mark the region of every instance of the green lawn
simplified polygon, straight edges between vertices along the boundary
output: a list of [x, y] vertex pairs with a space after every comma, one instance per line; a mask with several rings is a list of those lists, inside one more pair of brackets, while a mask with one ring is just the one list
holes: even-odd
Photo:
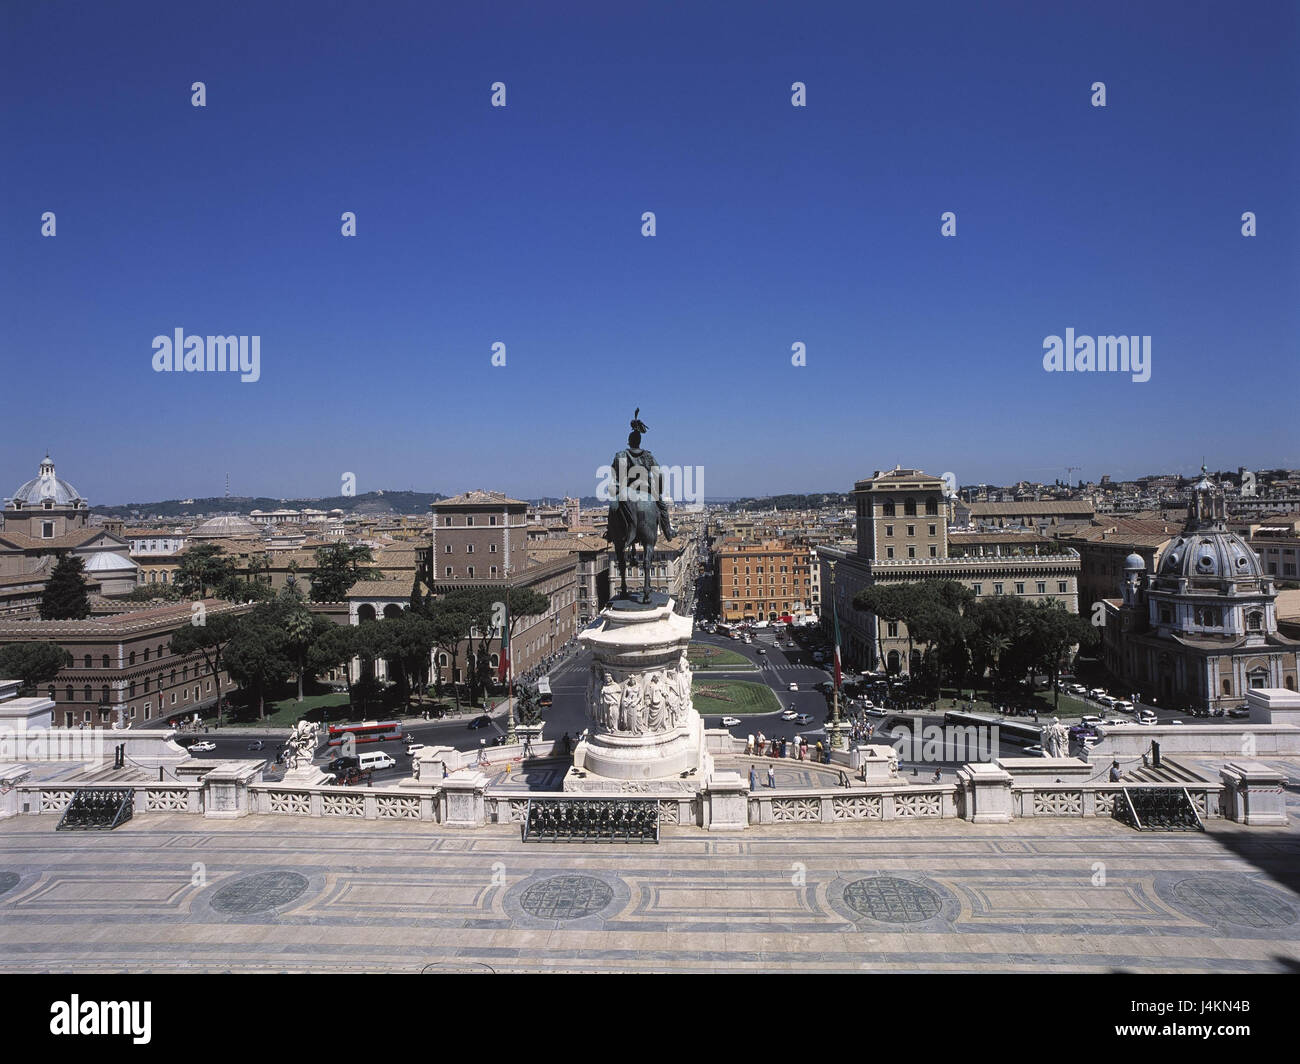
[[727, 679], [715, 680], [696, 674], [693, 680], [692, 697], [695, 708], [702, 715], [747, 715], [773, 713], [780, 710], [781, 706], [773, 691], [764, 684]]
[[755, 668], [751, 660], [734, 651], [703, 644], [692, 643], [688, 648], [688, 661], [693, 669], [729, 667]]
[[[1084, 715], [1106, 715], [1105, 711], [1094, 705], [1080, 701], [1063, 692], [1060, 694], [1059, 709], [1053, 709], [1053, 693], [1049, 691], [1035, 693], [1032, 700], [1038, 704], [1040, 717], [1049, 719], [1055, 715], [1063, 719], [1080, 717]], [[986, 700], [985, 692], [980, 692], [981, 696], [975, 702], [975, 712], [984, 713], [994, 712], [992, 703]], [[956, 692], [948, 688], [944, 688], [944, 697], [941, 701], [940, 709], [952, 709], [951, 698]], [[961, 705], [957, 708], [964, 708], [965, 701], [961, 699]]]
[[[296, 692], [291, 691], [274, 699], [268, 698], [265, 705], [266, 719], [257, 719], [255, 705], [249, 708], [237, 704], [234, 719], [228, 713], [223, 720], [224, 726], [279, 728], [291, 728], [300, 718], [320, 722], [327, 712], [329, 723], [357, 722], [363, 719], [384, 720], [419, 716], [426, 709], [432, 710], [441, 707], [446, 715], [455, 715], [456, 707], [453, 698], [438, 700], [427, 696], [422, 705], [413, 700], [404, 707], [394, 697], [368, 699], [364, 712], [359, 708], [350, 710], [347, 692], [327, 692], [305, 696], [302, 702], [296, 701]], [[493, 712], [496, 705], [505, 701], [504, 696], [493, 696], [487, 700], [487, 706], [472, 706], [462, 702], [460, 716], [465, 717]]]

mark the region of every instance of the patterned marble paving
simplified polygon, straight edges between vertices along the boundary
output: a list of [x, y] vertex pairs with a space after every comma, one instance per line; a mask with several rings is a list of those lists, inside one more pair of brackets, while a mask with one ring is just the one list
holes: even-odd
[[723, 838], [692, 828], [670, 828], [654, 853], [571, 844], [527, 848], [509, 826], [459, 833], [429, 825], [250, 818], [220, 825], [179, 814], [149, 814], [104, 837], [54, 833], [54, 817], [22, 817], [0, 824], [0, 948], [11, 971], [404, 971], [408, 972], [805, 970], [812, 971], [1281, 971], [1300, 963], [1300, 831], [1218, 825], [1205, 835], [1140, 835], [1108, 821], [1022, 821], [992, 828], [952, 822], [893, 825], [789, 825]]

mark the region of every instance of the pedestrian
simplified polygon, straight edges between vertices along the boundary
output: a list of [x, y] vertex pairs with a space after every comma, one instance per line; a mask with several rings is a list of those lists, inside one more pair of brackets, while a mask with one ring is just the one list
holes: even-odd
[[751, 763], [749, 774], [750, 791], [753, 792], [757, 790], [757, 779], [755, 766]]
[[941, 780], [941, 771], [937, 767], [930, 782], [938, 784]]
[[1118, 782], [1121, 778], [1121, 774], [1119, 764], [1117, 760], [1113, 760], [1109, 773], [1109, 778], [1110, 782]]
[[747, 737], [747, 741], [745, 749], [746, 755], [752, 756], [754, 752], [755, 739], [753, 734], [751, 732]]
[[768, 767], [768, 786], [773, 789], [775, 789], [775, 773], [774, 766], [770, 765]]

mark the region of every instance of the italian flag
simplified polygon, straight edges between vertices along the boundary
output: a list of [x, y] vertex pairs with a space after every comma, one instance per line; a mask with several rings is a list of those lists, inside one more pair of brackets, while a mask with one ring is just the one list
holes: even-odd
[[509, 626], [508, 603], [505, 608], [505, 615], [501, 639], [501, 651], [499, 656], [498, 677], [499, 682], [505, 682], [509, 669]]
[[838, 614], [833, 601], [832, 608], [834, 623], [834, 683], [836, 691], [841, 689], [841, 670], [840, 633], [838, 621]]

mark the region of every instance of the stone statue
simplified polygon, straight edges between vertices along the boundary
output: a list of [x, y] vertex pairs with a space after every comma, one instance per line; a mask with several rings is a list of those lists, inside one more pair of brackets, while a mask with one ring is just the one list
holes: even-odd
[[650, 568], [660, 527], [668, 540], [674, 538], [666, 501], [663, 497], [661, 471], [652, 453], [640, 447], [642, 435], [649, 429], [639, 418], [639, 406], [632, 419], [627, 448], [615, 455], [611, 468], [610, 502], [606, 537], [615, 549], [620, 576], [620, 595], [627, 598], [626, 567], [629, 554], [634, 558], [634, 547], [639, 543], [643, 549], [642, 566], [644, 573], [642, 603], [650, 603]]
[[623, 690], [621, 709], [620, 730], [635, 735], [643, 734], [644, 730], [642, 718], [643, 693], [635, 674], [629, 677]]
[[314, 756], [319, 730], [319, 724], [300, 719], [296, 724], [287, 742], [285, 761], [286, 766], [291, 769], [310, 767]]
[[1051, 724], [1044, 727], [1040, 732], [1041, 738], [1042, 756], [1052, 758], [1068, 756], [1069, 748], [1069, 735], [1068, 731], [1058, 718], [1054, 717]]
[[604, 675], [604, 684], [600, 690], [600, 700], [597, 710], [597, 722], [604, 730], [612, 732], [619, 730], [619, 709], [622, 698], [622, 688], [607, 671]]
[[663, 681], [663, 674], [659, 672], [651, 673], [648, 684], [646, 697], [647, 707], [647, 727], [652, 732], [658, 732], [664, 730], [667, 725], [666, 686]]
[[685, 716], [691, 704], [692, 676], [687, 656], [684, 652], [680, 658], [677, 669], [669, 675], [669, 688], [673, 695], [669, 704], [670, 727], [676, 727]]

